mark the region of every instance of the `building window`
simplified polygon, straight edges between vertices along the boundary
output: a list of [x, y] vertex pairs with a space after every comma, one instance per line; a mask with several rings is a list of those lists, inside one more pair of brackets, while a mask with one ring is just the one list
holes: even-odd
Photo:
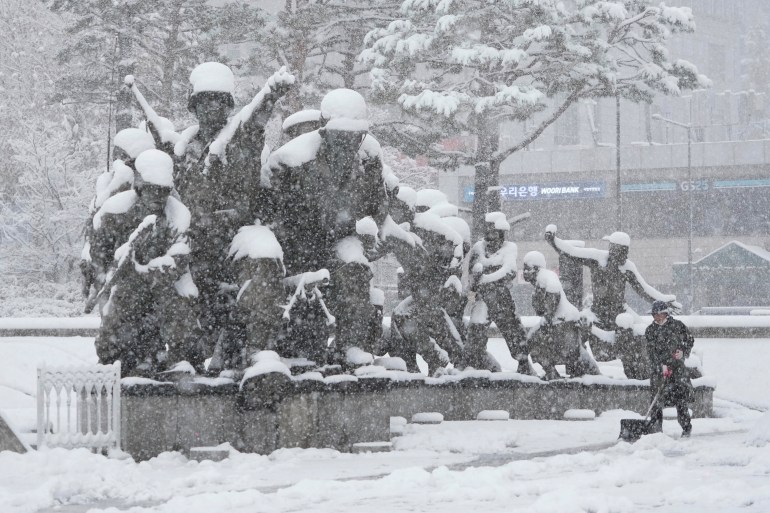
[[725, 81], [726, 63], [726, 57], [724, 45], [709, 43], [708, 47], [709, 59], [709, 77], [714, 80]]
[[577, 106], [573, 104], [567, 109], [555, 123], [554, 140], [555, 145], [559, 146], [570, 145], [576, 145], [580, 143], [579, 132], [579, 123]]

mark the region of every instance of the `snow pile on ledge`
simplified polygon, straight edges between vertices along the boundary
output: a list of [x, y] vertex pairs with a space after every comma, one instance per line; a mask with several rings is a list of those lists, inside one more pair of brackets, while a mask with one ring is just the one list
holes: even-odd
[[411, 420], [412, 423], [421, 424], [439, 424], [443, 422], [444, 418], [442, 414], [438, 412], [423, 412], [412, 415]]
[[160, 374], [181, 373], [192, 375], [197, 374], [194, 368], [188, 361], [182, 361], [178, 362], [172, 366], [169, 370], [161, 372]]
[[273, 351], [261, 351], [252, 357], [254, 364], [246, 370], [240, 384], [241, 388], [244, 383], [253, 377], [271, 373], [279, 373], [291, 378], [291, 370], [280, 359], [279, 355]]
[[405, 427], [407, 423], [407, 419], [401, 416], [392, 416], [389, 421], [390, 429], [391, 436], [395, 436], [402, 435]]
[[388, 370], [403, 371], [407, 371], [407, 367], [405, 362], [402, 358], [398, 357], [380, 357], [375, 359], [373, 363], [374, 365], [383, 367]]
[[507, 421], [510, 419], [510, 415], [508, 411], [502, 410], [484, 410], [477, 413], [476, 419], [482, 421]]
[[566, 420], [593, 420], [596, 418], [596, 414], [593, 410], [583, 409], [569, 409], [564, 412], [563, 417]]
[[372, 354], [364, 351], [357, 347], [350, 347], [346, 353], [346, 361], [354, 365], [367, 365], [371, 364], [375, 360]]

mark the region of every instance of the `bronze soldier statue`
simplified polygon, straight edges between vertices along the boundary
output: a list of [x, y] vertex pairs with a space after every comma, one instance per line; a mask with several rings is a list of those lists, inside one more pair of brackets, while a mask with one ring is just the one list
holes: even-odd
[[[584, 340], [589, 338], [594, 355], [600, 360], [621, 358], [628, 378], [644, 379], [648, 377], [646, 369], [636, 364], [640, 358], [646, 360], [643, 343], [621, 343], [624, 339], [628, 340], [627, 331], [624, 326], [618, 329], [617, 320], [618, 316], [631, 311], [625, 303], [625, 289], [627, 284], [642, 298], [648, 302], [661, 301], [676, 309], [681, 307], [674, 295], [663, 294], [645, 282], [632, 261], [628, 259], [630, 238], [625, 232], [616, 232], [603, 238], [609, 241], [609, 249], [581, 248], [572, 245], [556, 236], [556, 226], [550, 224], [545, 230], [545, 238], [558, 254], [568, 254], [572, 261], [588, 267], [590, 271], [593, 298], [589, 312], [584, 312]], [[593, 333], [597, 328], [604, 331], [619, 332], [614, 344], [607, 344], [605, 340]]]
[[[335, 323], [334, 341], [330, 362], [353, 367], [363, 362], [348, 360], [348, 350], [363, 345], [370, 331], [372, 318], [377, 315], [376, 307], [371, 304], [370, 282], [372, 277], [370, 259], [375, 257], [379, 230], [387, 214], [387, 197], [379, 144], [368, 132], [369, 124], [366, 104], [360, 94], [348, 89], [339, 89], [328, 92], [321, 104], [322, 128], [294, 138], [271, 155], [262, 176], [270, 183], [272, 198], [268, 203], [272, 214], [262, 219], [270, 224], [284, 252], [284, 263], [289, 277], [325, 269], [329, 272], [329, 284], [323, 286], [324, 306]], [[269, 308], [260, 302], [259, 294], [255, 294], [251, 310]]]
[[[134, 182], [134, 161], [145, 150], [155, 148], [152, 136], [144, 130], [133, 128], [126, 128], [115, 134], [113, 154], [115, 158], [110, 169], [97, 177], [95, 194], [89, 206], [89, 213], [84, 234], [85, 242], [81, 255], [80, 269], [83, 276], [83, 294], [86, 298], [87, 314], [96, 304], [96, 296], [104, 284], [105, 275], [109, 269], [103, 265], [102, 261], [93, 261], [91, 257], [91, 243], [93, 239], [93, 219], [106, 200], [115, 195], [131, 188]], [[126, 241], [133, 227], [128, 227], [128, 232], [114, 235], [121, 244]], [[107, 298], [103, 298], [99, 306], [100, 310]]]
[[233, 116], [229, 115], [234, 106], [234, 76], [227, 66], [213, 61], [196, 66], [190, 76], [191, 92], [187, 106], [199, 123], [183, 131], [174, 148], [176, 157], [174, 178], [181, 200], [191, 209], [192, 219], [190, 228], [191, 248], [191, 269], [200, 293], [198, 308], [199, 321], [206, 334], [207, 343], [210, 348], [218, 346], [218, 357], [211, 362], [209, 370], [214, 371], [248, 365], [242, 358], [242, 345], [245, 339], [245, 328], [233, 312], [239, 286], [232, 263], [228, 258], [227, 250], [240, 227], [253, 224], [262, 205], [261, 198], [260, 158], [265, 139], [265, 127], [275, 104], [294, 82], [294, 77], [282, 69], [269, 78], [265, 86], [250, 103]]
[[[100, 362], [107, 363], [120, 358], [124, 375], [150, 376], [159, 371], [172, 369], [184, 372], [202, 371], [203, 355], [197, 345], [200, 334], [196, 333], [193, 302], [198, 293], [188, 268], [190, 252], [187, 236], [190, 220], [190, 211], [171, 195], [173, 162], [167, 154], [158, 150], [146, 150], [136, 160], [137, 174], [133, 188], [109, 198], [94, 218], [94, 235], [91, 253], [94, 261], [110, 270], [100, 293], [109, 299], [103, 309], [102, 325], [95, 342]], [[130, 234], [121, 246], [118, 237], [130, 230]]]
[[516, 313], [515, 306], [510, 289], [516, 277], [517, 246], [513, 243], [505, 240], [506, 234], [511, 228], [503, 212], [486, 213], [486, 232], [483, 240], [478, 241], [471, 250], [469, 257], [469, 290], [472, 302], [471, 315], [465, 350], [464, 365], [479, 369], [500, 370], [499, 363], [487, 351], [487, 331], [490, 324], [494, 321], [505, 340], [511, 354], [518, 363], [519, 372], [529, 372], [529, 368], [526, 345], [526, 335], [520, 319]]
[[451, 362], [460, 363], [464, 345], [461, 335], [461, 329], [455, 325], [446, 308], [446, 302], [442, 300], [444, 294], [461, 295], [462, 289], [452, 266], [457, 249], [462, 247], [462, 239], [440, 216], [427, 212], [415, 214], [412, 229], [414, 246], [403, 245], [395, 251], [404, 269], [403, 289], [408, 295], [393, 311], [390, 355], [403, 358], [409, 371], [417, 371], [416, 357], [419, 352], [427, 364], [430, 372], [435, 373], [446, 367]]
[[555, 364], [565, 364], [567, 375], [574, 377], [590, 374], [599, 374], [598, 366], [582, 344], [579, 321], [580, 314], [577, 308], [568, 301], [558, 277], [554, 272], [547, 269], [544, 255], [536, 250], [526, 254], [523, 260], [523, 279], [534, 286], [532, 305], [535, 312], [541, 319], [539, 324], [529, 338], [529, 352], [533, 360], [540, 364], [545, 372], [545, 380], [561, 378], [555, 368]]

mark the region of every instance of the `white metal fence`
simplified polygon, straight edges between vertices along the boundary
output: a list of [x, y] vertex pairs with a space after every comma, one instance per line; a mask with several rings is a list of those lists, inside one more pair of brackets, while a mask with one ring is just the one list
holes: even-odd
[[91, 448], [98, 451], [111, 448], [120, 448], [120, 362], [110, 365], [51, 367], [45, 366], [38, 368], [37, 399], [37, 447]]

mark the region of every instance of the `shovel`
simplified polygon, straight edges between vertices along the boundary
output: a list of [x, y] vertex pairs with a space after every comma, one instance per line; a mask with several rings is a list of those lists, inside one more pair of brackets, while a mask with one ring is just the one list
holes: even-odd
[[661, 393], [665, 384], [665, 379], [659, 387], [648, 409], [644, 419], [621, 419], [621, 428], [619, 438], [625, 441], [632, 443], [640, 439], [644, 435], [649, 434], [651, 426], [651, 424], [649, 416]]

